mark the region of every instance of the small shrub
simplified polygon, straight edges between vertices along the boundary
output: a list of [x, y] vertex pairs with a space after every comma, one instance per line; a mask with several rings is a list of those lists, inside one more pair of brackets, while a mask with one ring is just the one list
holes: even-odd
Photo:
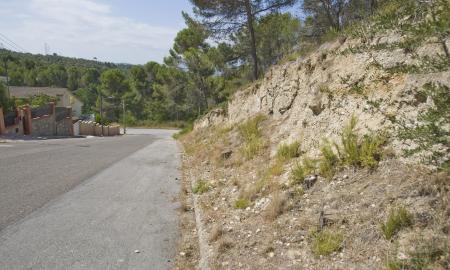
[[400, 207], [391, 211], [386, 222], [387, 223], [385, 223], [381, 225], [381, 229], [386, 239], [390, 240], [395, 234], [399, 232], [402, 228], [411, 226], [413, 221], [412, 216], [404, 207]]
[[319, 173], [324, 177], [328, 179], [332, 179], [336, 172], [336, 168], [339, 162], [339, 157], [335, 154], [329, 141], [325, 141], [325, 142], [320, 149], [322, 156], [322, 157], [319, 161]]
[[247, 208], [250, 204], [250, 201], [248, 199], [242, 198], [240, 198], [235, 202], [234, 207], [237, 209], [243, 209]]
[[284, 212], [287, 200], [286, 197], [278, 192], [277, 192], [273, 195], [272, 199], [268, 205], [265, 210], [264, 216], [267, 220], [272, 221], [274, 220], [280, 215]]
[[358, 136], [355, 130], [357, 122], [357, 118], [353, 115], [349, 123], [344, 128], [341, 134], [341, 139], [342, 149], [337, 148], [342, 162], [347, 165], [358, 166], [359, 164], [359, 151]]
[[284, 172], [283, 163], [279, 161], [278, 161], [269, 168], [269, 174], [273, 176], [279, 176]]
[[381, 135], [365, 135], [361, 143], [359, 160], [362, 167], [375, 168], [380, 160], [382, 155], [382, 145], [386, 142], [385, 136]]
[[207, 182], [204, 180], [198, 180], [195, 184], [192, 190], [194, 194], [202, 194], [208, 191], [209, 190], [209, 186]]
[[242, 149], [242, 152], [244, 156], [247, 160], [249, 160], [253, 158], [257, 155], [263, 150], [265, 146], [264, 141], [260, 138], [254, 138], [249, 141], [247, 141]]
[[301, 163], [297, 161], [294, 165], [292, 169], [290, 179], [291, 177], [291, 185], [295, 185], [302, 184], [307, 174], [306, 170]]
[[244, 141], [244, 145], [242, 149], [243, 154], [246, 159], [251, 159], [255, 156], [260, 153], [265, 146], [264, 140], [262, 138], [260, 127], [260, 123], [266, 119], [266, 117], [262, 115], [257, 115], [257, 116], [247, 121], [239, 126], [239, 132]]
[[312, 250], [314, 254], [318, 256], [321, 255], [329, 255], [332, 253], [341, 249], [343, 240], [343, 235], [340, 233], [335, 232], [328, 230], [323, 230], [323, 231], [316, 233], [313, 234]]
[[299, 147], [300, 149], [300, 143], [297, 141], [294, 142], [290, 144], [281, 144], [278, 149], [277, 152], [277, 158], [281, 161], [287, 161], [291, 159], [299, 156], [300, 154]]
[[386, 134], [382, 133], [378, 134], [373, 133], [366, 135], [361, 139], [356, 132], [357, 117], [352, 116], [352, 117], [348, 125], [344, 127], [343, 131], [341, 134], [341, 142], [342, 148], [336, 146], [339, 156], [341, 164], [357, 167], [362, 167], [375, 168], [380, 160], [382, 155], [382, 147], [386, 142]]
[[255, 138], [261, 137], [261, 132], [259, 127], [260, 123], [266, 119], [267, 118], [263, 115], [258, 115], [253, 118], [248, 120], [244, 123], [239, 126], [239, 132], [242, 137], [243, 137], [244, 141], [250, 141], [254, 139]]

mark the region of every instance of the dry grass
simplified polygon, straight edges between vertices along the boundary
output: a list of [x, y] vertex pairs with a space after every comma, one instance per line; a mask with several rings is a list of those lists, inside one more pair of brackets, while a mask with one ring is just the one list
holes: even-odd
[[234, 244], [232, 240], [230, 238], [226, 237], [222, 237], [218, 242], [217, 247], [217, 253], [220, 254], [224, 253], [234, 246]]
[[273, 221], [284, 212], [287, 203], [287, 199], [285, 195], [279, 192], [275, 192], [272, 198], [272, 199], [269, 204], [265, 210], [264, 215], [265, 219], [269, 221]]
[[213, 226], [209, 235], [209, 241], [210, 243], [215, 242], [223, 235], [223, 231], [221, 226], [218, 224], [213, 225]]

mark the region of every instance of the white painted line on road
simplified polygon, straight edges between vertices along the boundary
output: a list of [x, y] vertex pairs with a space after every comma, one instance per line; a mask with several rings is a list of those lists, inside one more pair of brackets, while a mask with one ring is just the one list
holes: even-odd
[[12, 147], [15, 145], [12, 145], [0, 144], [0, 147]]

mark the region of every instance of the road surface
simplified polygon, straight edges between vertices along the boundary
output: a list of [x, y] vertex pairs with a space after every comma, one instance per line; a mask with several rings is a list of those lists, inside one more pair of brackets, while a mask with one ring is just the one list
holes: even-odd
[[29, 141], [0, 143], [0, 269], [168, 269], [175, 255], [178, 229], [175, 198], [178, 192], [178, 182], [179, 153], [175, 142], [171, 137], [174, 131], [158, 130], [136, 130], [128, 130], [132, 135], [118, 137]]

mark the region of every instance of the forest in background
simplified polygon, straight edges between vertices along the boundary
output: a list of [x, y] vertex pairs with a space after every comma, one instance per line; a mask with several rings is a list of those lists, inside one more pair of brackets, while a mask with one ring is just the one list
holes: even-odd
[[[127, 121], [134, 125], [145, 125], [168, 122], [191, 121], [213, 108], [225, 104], [230, 95], [242, 87], [260, 78], [271, 66], [281, 62], [295, 60], [328, 39], [335, 38], [345, 27], [374, 13], [380, 5], [390, 5], [394, 8], [404, 8], [402, 1], [396, 0], [235, 0], [190, 0], [193, 6], [193, 15], [183, 12], [186, 27], [177, 34], [173, 45], [163, 63], [149, 62], [144, 65], [117, 64], [51, 55], [36, 55], [0, 50], [0, 76], [8, 76], [10, 85], [45, 86], [66, 87], [84, 103], [83, 113], [92, 113], [99, 114], [101, 98], [103, 102], [103, 122], [118, 121], [122, 113], [119, 103], [124, 99], [128, 109], [126, 115]], [[16, 102], [7, 99], [7, 92], [4, 83], [0, 83], [0, 105], [7, 109], [14, 107]]]

